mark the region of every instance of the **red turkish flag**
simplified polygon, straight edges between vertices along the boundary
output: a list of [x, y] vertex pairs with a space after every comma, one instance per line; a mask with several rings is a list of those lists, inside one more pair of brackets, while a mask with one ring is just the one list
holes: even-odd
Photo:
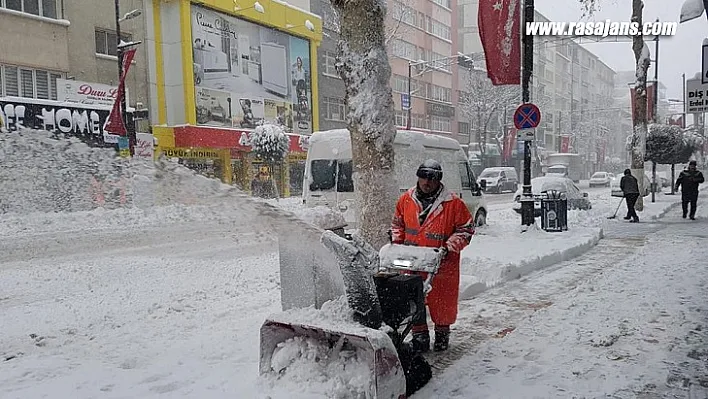
[[479, 33], [485, 55], [488, 76], [493, 85], [520, 85], [521, 65], [521, 50], [520, 11], [521, 0], [479, 0], [478, 21]]
[[116, 134], [120, 136], [127, 136], [127, 131], [122, 117], [121, 104], [123, 96], [126, 76], [135, 54], [136, 50], [135, 48], [123, 52], [123, 62], [122, 75], [120, 78], [119, 86], [115, 101], [104, 128], [107, 132]]
[[561, 136], [561, 147], [560, 152], [563, 153], [568, 153], [570, 149], [570, 136]]

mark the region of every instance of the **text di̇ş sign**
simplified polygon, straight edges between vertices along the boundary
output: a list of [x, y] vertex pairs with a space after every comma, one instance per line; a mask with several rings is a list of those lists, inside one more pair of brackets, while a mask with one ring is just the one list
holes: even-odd
[[700, 79], [686, 80], [686, 91], [685, 95], [686, 113], [699, 113], [708, 112], [708, 84], [702, 84]]

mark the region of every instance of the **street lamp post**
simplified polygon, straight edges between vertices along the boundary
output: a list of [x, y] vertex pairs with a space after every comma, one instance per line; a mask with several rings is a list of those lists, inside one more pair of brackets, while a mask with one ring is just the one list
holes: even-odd
[[128, 132], [129, 145], [131, 157], [134, 154], [134, 149], [136, 141], [136, 136], [134, 127], [128, 130], [127, 115], [127, 103], [125, 93], [125, 85], [120, 86], [120, 82], [123, 75], [123, 63], [124, 49], [139, 43], [134, 43], [122, 44], [122, 38], [120, 25], [121, 21], [132, 19], [141, 15], [141, 11], [138, 9], [133, 10], [125, 14], [121, 19], [119, 0], [114, 0], [117, 43], [118, 73], [118, 77], [119, 95], [121, 99], [120, 108], [121, 119]]

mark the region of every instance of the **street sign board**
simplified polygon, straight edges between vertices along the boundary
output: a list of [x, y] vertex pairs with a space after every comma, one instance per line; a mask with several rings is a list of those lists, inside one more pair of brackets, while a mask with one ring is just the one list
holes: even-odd
[[704, 44], [702, 47], [702, 83], [707, 85], [708, 81], [708, 44]]
[[534, 141], [535, 137], [535, 129], [521, 129], [517, 131], [517, 140], [520, 141]]
[[703, 84], [700, 79], [691, 79], [686, 81], [686, 90], [684, 99], [687, 113], [701, 113], [708, 112], [708, 83]]
[[401, 104], [402, 110], [409, 110], [411, 106], [410, 100], [410, 96], [408, 94], [404, 93], [402, 93], [401, 96]]
[[526, 103], [520, 105], [516, 110], [514, 114], [514, 124], [517, 129], [529, 129], [537, 127], [539, 125], [541, 118], [541, 113], [538, 107], [531, 103]]

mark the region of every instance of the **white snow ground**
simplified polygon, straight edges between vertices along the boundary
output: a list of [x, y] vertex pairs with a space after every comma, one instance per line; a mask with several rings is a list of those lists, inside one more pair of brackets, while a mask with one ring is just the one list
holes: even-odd
[[695, 398], [708, 398], [708, 315], [705, 299], [708, 294], [708, 237], [708, 208], [703, 204], [695, 222], [683, 220], [675, 213], [660, 221], [636, 225], [616, 224], [607, 228], [608, 237], [594, 250], [585, 255], [484, 293], [472, 301], [462, 301], [460, 312], [464, 315], [453, 332], [453, 343], [464, 341], [472, 350], [413, 397], [416, 398], [617, 398], [686, 398], [690, 389]]
[[[213, 398], [234, 397], [313, 397], [307, 394], [298, 395], [295, 385], [274, 392], [258, 377], [258, 329], [267, 315], [280, 310], [279, 278], [276, 245], [269, 235], [234, 213], [218, 214], [224, 209], [217, 205], [178, 205], [145, 209], [125, 209], [64, 213], [37, 213], [30, 215], [4, 215], [0, 225], [0, 397], [14, 398], [155, 397], [159, 396]], [[481, 230], [469, 250], [481, 255], [491, 247]], [[517, 214], [500, 219], [499, 232], [516, 230]], [[476, 310], [461, 310], [460, 327], [477, 318]], [[298, 210], [297, 198], [275, 202], [281, 207]], [[588, 214], [571, 216], [571, 223], [593, 220]], [[596, 221], [612, 212], [595, 205]], [[503, 256], [514, 256], [515, 251], [505, 251]], [[516, 236], [506, 242], [518, 244]], [[495, 227], [489, 226], [486, 231], [493, 234]]]

